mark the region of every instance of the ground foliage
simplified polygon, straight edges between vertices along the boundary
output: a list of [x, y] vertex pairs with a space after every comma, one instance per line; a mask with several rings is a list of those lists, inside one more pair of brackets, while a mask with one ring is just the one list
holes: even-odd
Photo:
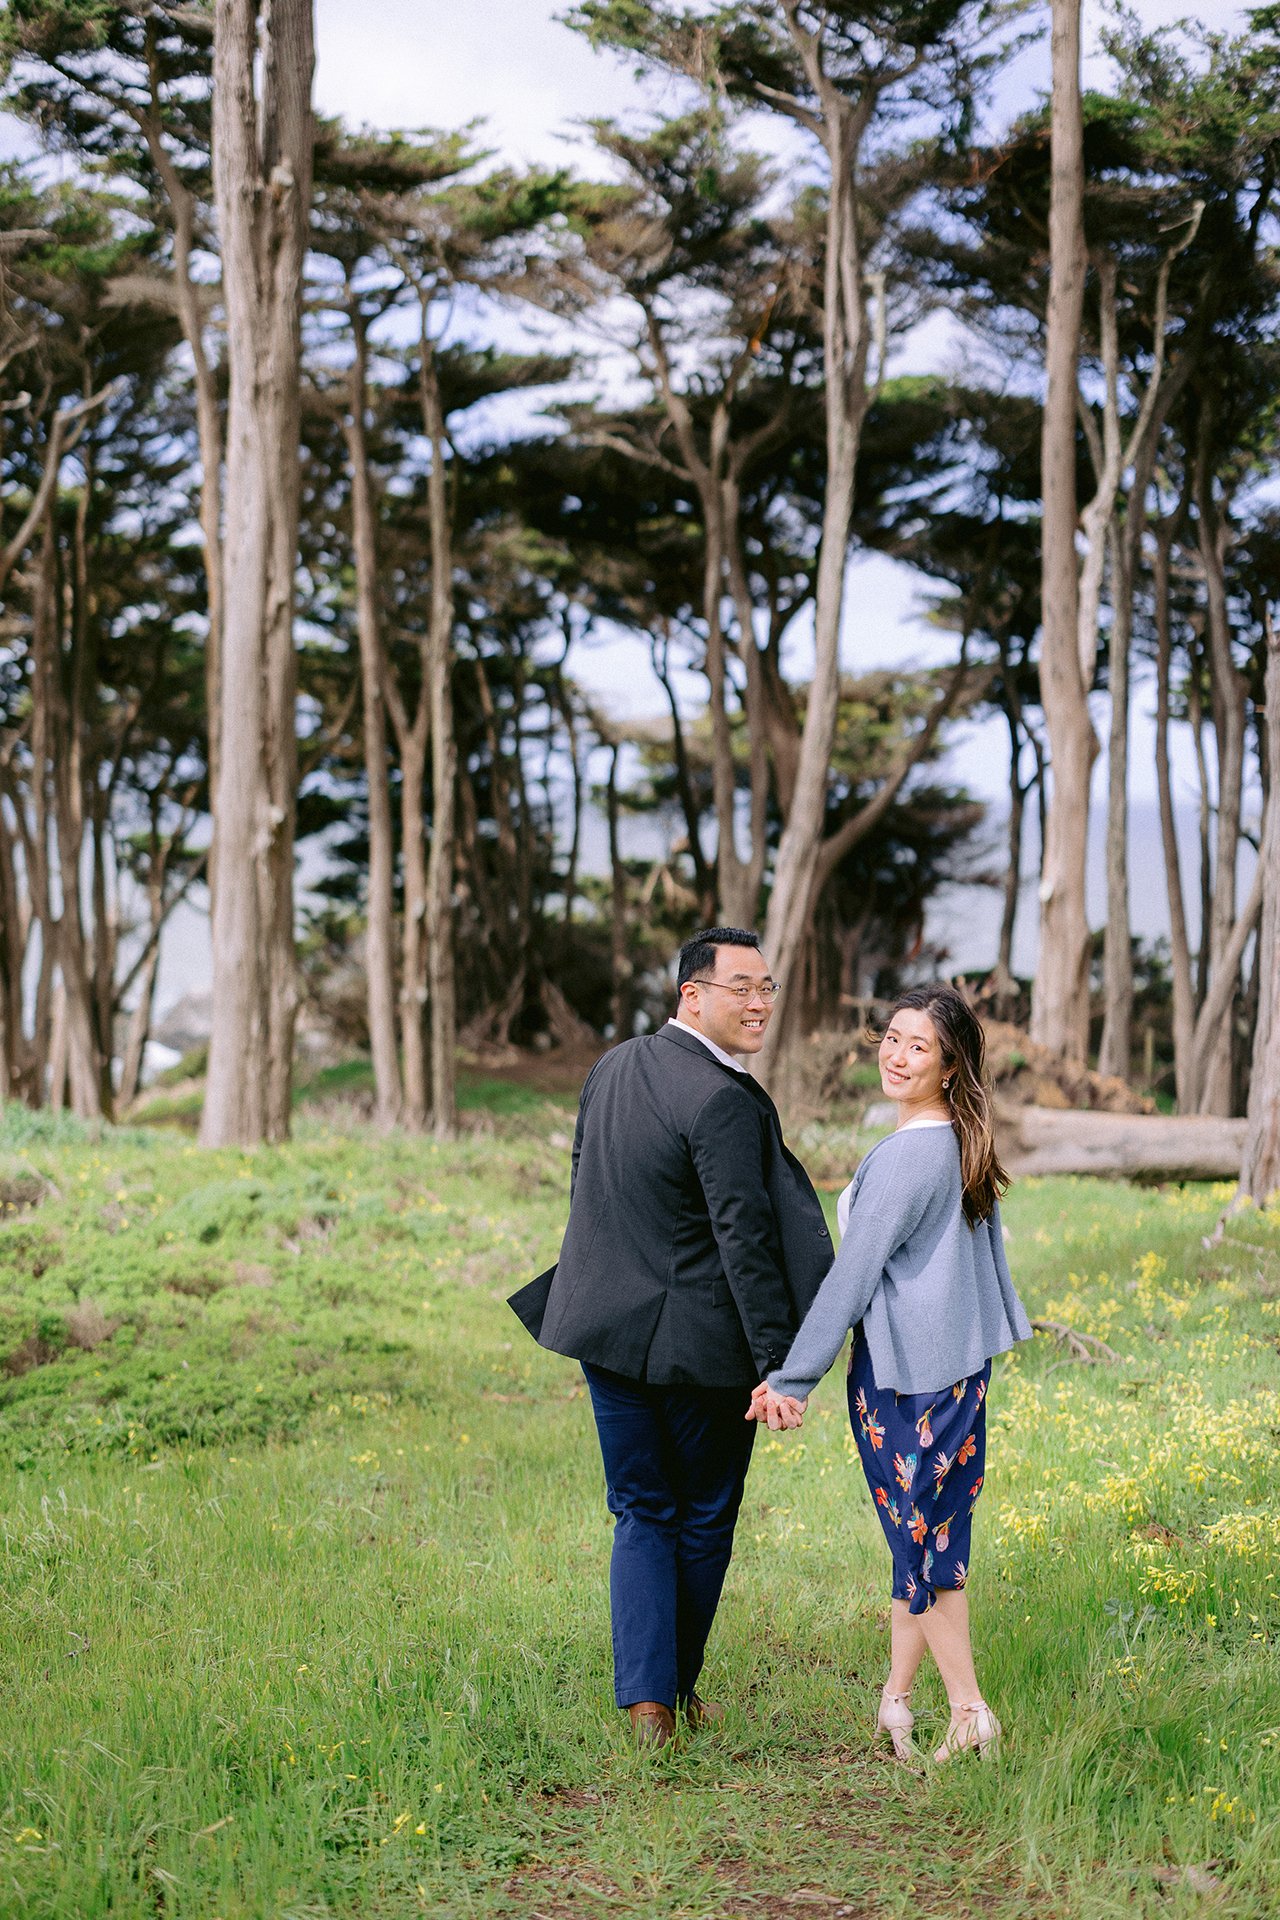
[[[503, 1305], [504, 1293], [553, 1255], [564, 1211], [571, 1109], [535, 1090], [473, 1096], [474, 1130], [448, 1148], [305, 1117], [288, 1148], [206, 1154], [162, 1129], [92, 1135], [67, 1120], [8, 1109], [0, 1149], [0, 1474], [0, 1912], [28, 1916], [93, 1916], [742, 1915], [762, 1909], [852, 1915], [1274, 1913], [1280, 1824], [1275, 1445], [1279, 1424], [1280, 1228], [1249, 1212], [1206, 1249], [1225, 1192], [1028, 1180], [1009, 1198], [1010, 1258], [1033, 1311], [1105, 1341], [1116, 1362], [1081, 1366], [1047, 1335], [997, 1367], [972, 1581], [985, 1681], [1010, 1731], [1003, 1760], [919, 1778], [869, 1750], [866, 1731], [884, 1660], [886, 1559], [859, 1477], [835, 1376], [822, 1385], [803, 1434], [759, 1445], [707, 1687], [733, 1705], [727, 1726], [653, 1762], [630, 1753], [608, 1705], [607, 1522], [587, 1407], [572, 1367], [532, 1348]], [[919, 1699], [927, 1734], [942, 1727], [942, 1702], [931, 1684]]]

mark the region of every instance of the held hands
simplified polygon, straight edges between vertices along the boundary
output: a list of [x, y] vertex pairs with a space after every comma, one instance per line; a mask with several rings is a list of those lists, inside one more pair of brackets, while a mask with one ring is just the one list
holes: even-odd
[[790, 1396], [777, 1394], [763, 1381], [753, 1390], [750, 1406], [745, 1416], [748, 1421], [760, 1421], [774, 1431], [794, 1429], [801, 1427], [808, 1399], [798, 1400]]

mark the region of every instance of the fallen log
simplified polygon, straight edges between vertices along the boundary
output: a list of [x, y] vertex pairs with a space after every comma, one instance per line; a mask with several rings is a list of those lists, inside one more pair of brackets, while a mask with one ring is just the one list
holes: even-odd
[[1141, 1181], [1238, 1179], [1242, 1162], [1247, 1121], [1213, 1116], [1134, 1115], [1023, 1106], [997, 1101], [997, 1143], [1004, 1165], [1014, 1177], [1055, 1174], [1092, 1175]]

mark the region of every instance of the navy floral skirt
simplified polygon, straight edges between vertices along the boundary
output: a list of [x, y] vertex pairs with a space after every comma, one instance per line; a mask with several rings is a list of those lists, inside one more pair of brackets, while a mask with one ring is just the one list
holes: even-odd
[[934, 1604], [938, 1590], [962, 1589], [968, 1580], [972, 1516], [984, 1479], [986, 1398], [991, 1371], [989, 1360], [980, 1372], [932, 1394], [901, 1394], [876, 1388], [867, 1344], [859, 1327], [855, 1332], [848, 1379], [849, 1414], [862, 1464], [893, 1559], [892, 1597], [908, 1600], [910, 1613], [921, 1614]]

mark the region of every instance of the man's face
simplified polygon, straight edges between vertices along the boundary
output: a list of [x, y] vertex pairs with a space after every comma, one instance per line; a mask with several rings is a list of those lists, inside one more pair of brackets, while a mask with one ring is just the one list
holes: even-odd
[[758, 949], [725, 945], [715, 947], [715, 969], [682, 986], [680, 1017], [725, 1051], [736, 1054], [759, 1053], [772, 1012], [772, 1002], [761, 989], [771, 985], [771, 972]]

